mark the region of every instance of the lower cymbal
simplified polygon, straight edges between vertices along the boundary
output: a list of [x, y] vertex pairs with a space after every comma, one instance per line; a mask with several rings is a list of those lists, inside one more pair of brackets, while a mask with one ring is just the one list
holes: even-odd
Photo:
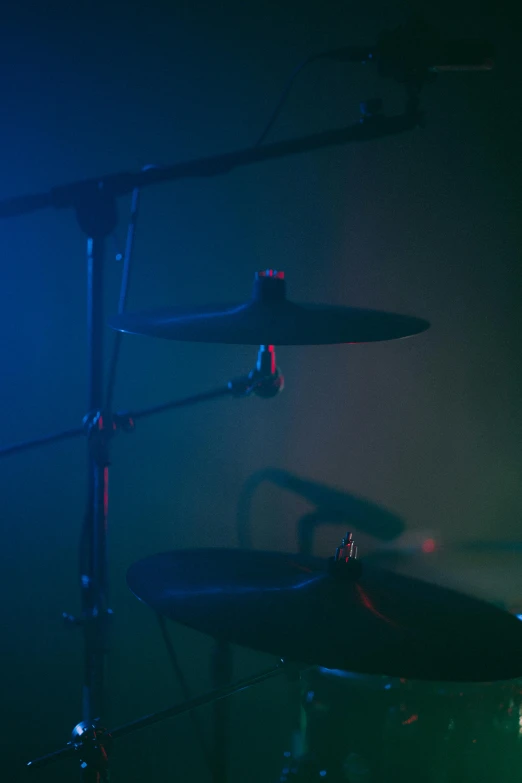
[[518, 541], [444, 541], [441, 535], [427, 541], [433, 541], [433, 549], [412, 548], [383, 550], [378, 548], [367, 557], [372, 565], [389, 570], [407, 577], [420, 578], [433, 584], [452, 589], [506, 608], [517, 607], [522, 608], [522, 548]]
[[362, 562], [362, 573], [355, 578], [344, 578], [329, 572], [328, 561], [291, 554], [223, 549], [205, 549], [168, 552], [149, 557], [132, 565], [128, 572], [128, 584], [135, 595], [160, 614], [221, 639], [304, 663], [368, 674], [382, 674], [423, 680], [486, 681], [509, 679], [522, 675], [522, 623], [515, 617], [486, 603], [447, 589], [373, 567]]
[[239, 304], [207, 306], [195, 309], [177, 307], [138, 313], [125, 314], [112, 318], [109, 325], [118, 331], [182, 341], [236, 344], [310, 345], [383, 341], [402, 338], [420, 333], [429, 327], [429, 322], [415, 317], [375, 310], [312, 304], [297, 304], [287, 300], [283, 274], [270, 271], [256, 275], [253, 297], [245, 303]]

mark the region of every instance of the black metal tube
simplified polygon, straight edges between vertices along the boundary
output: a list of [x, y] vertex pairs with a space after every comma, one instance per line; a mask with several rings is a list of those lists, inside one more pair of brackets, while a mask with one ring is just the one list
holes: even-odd
[[23, 441], [0, 448], [0, 457], [8, 456], [42, 446], [49, 445], [53, 443], [75, 438], [85, 434], [85, 427], [77, 427], [71, 429], [43, 436], [39, 438], [27, 441]]
[[234, 395], [234, 389], [229, 385], [225, 386], [219, 387], [210, 391], [196, 394], [188, 397], [137, 410], [128, 412], [123, 412], [123, 415], [127, 415], [134, 420], [136, 420], [178, 408], [185, 407], [203, 402]]
[[[108, 594], [107, 571], [108, 460], [106, 435], [102, 415], [97, 425], [93, 426], [89, 438], [89, 488], [80, 562], [83, 566], [80, 576], [82, 600], [82, 615], [84, 635], [84, 677], [82, 701], [82, 720], [88, 723], [103, 714], [104, 673], [107, 648]], [[87, 281], [88, 366], [89, 374], [88, 400], [91, 411], [101, 411], [103, 404], [103, 368], [104, 306], [104, 239], [90, 237], [87, 241], [88, 276]]]
[[[288, 668], [296, 666], [296, 672], [302, 668], [294, 664], [282, 663], [263, 671], [256, 675], [242, 679], [235, 683], [207, 693], [180, 704], [175, 705], [155, 713], [149, 714], [115, 728], [107, 733], [113, 739], [117, 739], [149, 727], [197, 708], [228, 697], [248, 688], [261, 683], [269, 679], [288, 673]], [[73, 744], [72, 742], [59, 750], [31, 761], [26, 765], [33, 769], [41, 768], [56, 761], [70, 757], [79, 752], [82, 743]]]
[[[241, 392], [244, 387], [248, 392], [248, 384], [246, 378], [241, 389], [232, 383], [211, 390], [168, 402], [133, 411], [120, 411], [114, 414], [116, 420], [120, 418], [129, 418], [136, 420], [172, 410], [190, 406], [200, 403], [229, 396], [239, 397], [248, 395]], [[0, 448], [0, 457], [8, 456], [42, 446], [48, 445], [88, 434], [88, 427], [81, 426], [58, 432], [49, 434], [33, 440], [19, 442]]]
[[377, 118], [372, 122], [358, 123], [339, 129], [326, 131], [299, 138], [241, 150], [220, 155], [138, 172], [124, 172], [72, 183], [54, 188], [50, 192], [23, 196], [0, 201], [0, 219], [28, 213], [46, 208], [70, 208], [99, 192], [101, 184], [105, 193], [116, 198], [131, 192], [136, 187], [141, 188], [158, 183], [193, 177], [206, 177], [226, 174], [235, 168], [337, 145], [367, 141], [412, 130], [420, 124], [421, 116], [418, 111], [407, 111], [395, 116]]
[[170, 707], [158, 712], [145, 716], [116, 728], [110, 732], [113, 739], [122, 737], [156, 724], [165, 720], [185, 713], [196, 708], [209, 704], [228, 697], [248, 688], [261, 683], [267, 680], [287, 673], [286, 666], [283, 662], [256, 675], [242, 679], [235, 683], [227, 685], [192, 699], [188, 702]]

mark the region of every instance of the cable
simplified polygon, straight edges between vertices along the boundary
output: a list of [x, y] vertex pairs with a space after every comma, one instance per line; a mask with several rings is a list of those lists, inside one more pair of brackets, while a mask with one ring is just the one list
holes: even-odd
[[317, 55], [310, 55], [295, 68], [284, 87], [272, 112], [262, 132], [254, 146], [260, 146], [266, 138], [278, 117], [287, 99], [296, 78], [307, 65], [324, 56], [324, 53]]
[[262, 132], [256, 142], [254, 147], [260, 146], [265, 140], [277, 119], [289, 95], [291, 89], [297, 77], [304, 69], [308, 65], [322, 59], [339, 59], [339, 54], [344, 52], [344, 49], [329, 49], [307, 57], [297, 66], [291, 74], [278, 99], [273, 111]]
[[[159, 613], [157, 617], [161, 632], [174, 673], [178, 681], [184, 700], [191, 701], [191, 693], [180, 664], [171, 639], [168, 633], [165, 619]], [[200, 744], [204, 760], [210, 772], [214, 772], [211, 757], [205, 737], [202, 725], [196, 712], [192, 711], [189, 714], [193, 724], [193, 728]]]
[[[118, 306], [118, 315], [124, 314], [126, 308], [130, 284], [131, 266], [140, 200], [140, 188], [135, 188], [132, 192], [131, 208], [128, 225], [126, 241]], [[108, 374], [108, 379], [105, 403], [106, 410], [111, 413], [118, 361], [121, 348], [123, 332], [116, 332], [113, 345]], [[157, 164], [148, 164], [142, 167], [142, 171], [159, 168]]]
[[[135, 188], [132, 193], [131, 209], [127, 231], [126, 246], [123, 261], [122, 277], [121, 281], [118, 308], [118, 315], [124, 314], [128, 297], [129, 288], [132, 256], [137, 221], [140, 196], [140, 192], [139, 188]], [[108, 374], [108, 378], [105, 404], [107, 411], [112, 412], [112, 407], [117, 367], [121, 348], [123, 332], [116, 332], [114, 338]]]

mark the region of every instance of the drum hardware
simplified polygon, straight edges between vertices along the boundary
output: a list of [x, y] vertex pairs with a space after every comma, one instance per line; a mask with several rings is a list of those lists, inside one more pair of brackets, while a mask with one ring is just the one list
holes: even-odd
[[358, 549], [353, 539], [353, 533], [347, 532], [340, 544], [336, 549], [334, 557], [328, 561], [328, 573], [335, 579], [339, 579], [348, 580], [352, 582], [361, 578], [363, 571], [362, 562], [357, 559]]
[[[170, 661], [171, 667], [179, 684], [183, 700], [188, 703], [192, 698], [192, 694], [179, 661], [173, 642], [168, 632], [166, 619], [158, 614], [157, 617], [161, 635]], [[205, 763], [211, 775], [217, 775], [220, 771], [217, 762], [215, 751], [209, 747], [204, 731], [204, 728], [197, 711], [194, 710], [189, 712], [188, 717], [192, 723], [194, 734], [197, 740]], [[228, 685], [232, 680], [232, 673], [230, 676], [222, 685]], [[213, 690], [216, 684], [212, 682]]]
[[81, 426], [50, 434], [34, 440], [15, 443], [0, 448], [0, 457], [8, 456], [39, 447], [84, 436], [95, 436], [103, 431], [105, 437], [112, 437], [120, 432], [133, 433], [137, 421], [158, 414], [227, 397], [242, 398], [254, 395], [264, 398], [272, 397], [284, 388], [284, 379], [279, 368], [272, 374], [264, 356], [270, 356], [270, 363], [275, 363], [275, 347], [261, 345], [255, 366], [248, 374], [229, 381], [225, 385], [200, 393], [131, 411], [120, 411], [110, 414], [99, 411], [94, 411], [86, 415]]
[[372, 140], [413, 130], [421, 124], [422, 116], [417, 99], [407, 99], [403, 113], [392, 116], [380, 115], [375, 122], [361, 121], [343, 128], [320, 132], [295, 139], [272, 143], [167, 166], [146, 168], [139, 172], [126, 172], [104, 175], [55, 187], [46, 192], [15, 197], [0, 201], [0, 219], [18, 216], [50, 208], [61, 209], [71, 208], [77, 210], [81, 229], [85, 234], [89, 234], [88, 214], [91, 202], [99, 203], [105, 214], [100, 216], [101, 235], [110, 236], [117, 218], [111, 201], [131, 193], [135, 189], [189, 178], [212, 177], [227, 174], [237, 168], [293, 155], [345, 144]]
[[63, 747], [58, 750], [30, 761], [27, 766], [33, 769], [42, 768], [59, 761], [75, 756], [80, 759], [82, 771], [100, 772], [100, 758], [105, 771], [111, 747], [114, 741], [164, 721], [226, 698], [270, 679], [284, 675], [292, 680], [299, 676], [304, 667], [281, 659], [279, 663], [257, 674], [202, 695], [153, 713], [146, 715], [110, 730], [103, 728], [97, 719], [88, 724], [84, 721], [74, 728], [71, 740]]
[[[282, 673], [300, 671], [300, 666], [285, 664], [155, 714], [147, 716], [107, 732], [96, 717], [104, 712], [106, 637], [111, 612], [108, 596], [107, 530], [109, 454], [111, 438], [120, 429], [132, 431], [136, 418], [235, 393], [231, 386], [129, 414], [113, 414], [111, 394], [104, 395], [104, 274], [106, 242], [117, 224], [116, 198], [155, 183], [225, 174], [238, 167], [339, 144], [373, 139], [410, 130], [420, 125], [419, 90], [438, 60], [431, 57], [414, 62], [419, 53], [415, 34], [383, 37], [377, 47], [348, 47], [331, 54], [346, 61], [377, 60], [383, 75], [392, 75], [406, 87], [405, 111], [388, 118], [373, 106], [363, 106], [361, 120], [351, 127], [170, 166], [95, 178], [0, 202], [0, 219], [48, 208], [74, 208], [80, 228], [87, 238], [88, 412], [82, 427], [7, 447], [0, 452], [4, 456], [87, 433], [89, 461], [89, 493], [84, 525], [84, 554], [81, 576], [82, 615], [80, 621], [86, 644], [81, 718], [67, 747], [29, 763], [32, 769], [72, 755], [79, 755], [84, 783], [106, 779], [111, 742], [131, 732], [220, 699]], [[424, 623], [417, 627], [422, 599], [436, 603], [445, 617], [456, 617], [470, 636], [476, 635], [478, 621], [489, 625], [500, 641], [513, 642], [510, 652], [516, 652], [520, 636], [502, 613], [459, 596], [360, 567], [350, 541], [342, 543], [341, 557], [326, 564], [270, 553], [239, 553], [199, 551], [197, 563], [191, 553], [169, 553], [166, 560], [156, 559], [157, 574], [144, 586], [143, 577], [150, 577], [151, 562], [142, 561], [128, 571], [131, 588], [159, 612], [227, 640], [259, 644], [259, 649], [288, 646], [276, 621], [294, 609], [293, 626], [307, 660], [328, 665], [356, 664], [362, 670], [399, 665], [399, 658], [376, 648], [377, 636], [386, 636], [393, 654], [400, 648], [405, 667], [423, 673], [429, 660], [413, 660], [412, 649], [405, 655], [404, 641], [431, 641], [435, 630], [447, 640], [438, 615], [432, 630]], [[286, 300], [282, 275], [267, 273], [257, 275], [253, 298], [242, 305], [190, 311], [173, 308], [163, 313], [119, 314], [111, 323], [118, 330], [191, 341], [261, 344], [260, 363], [238, 396], [254, 393], [270, 397], [283, 387], [271, 347], [276, 344], [320, 344], [395, 339], [426, 330], [428, 323], [412, 317], [374, 311], [293, 304]], [[347, 636], [317, 634], [316, 644], [310, 645], [310, 626], [335, 608], [337, 619], [354, 610], [349, 622], [359, 633], [355, 650]], [[233, 629], [221, 611], [235, 604], [241, 611], [256, 603], [262, 619], [258, 635], [246, 633], [248, 626]], [[495, 656], [489, 640], [482, 640], [482, 660], [472, 673], [508, 673], [516, 666], [509, 656]], [[213, 627], [200, 595], [224, 597]], [[460, 674], [461, 669], [439, 648], [438, 673]], [[186, 565], [193, 569], [184, 607], [190, 605], [191, 617], [185, 616], [177, 587], [187, 578]], [[312, 615], [306, 622], [302, 595], [312, 599]], [[282, 600], [275, 617], [270, 617], [274, 593]], [[457, 648], [464, 638], [457, 633], [452, 641]], [[224, 577], [223, 567], [232, 567], [232, 576]], [[173, 565], [181, 567], [178, 575], [168, 571]], [[162, 591], [166, 584], [171, 592], [168, 600]], [[301, 659], [300, 649], [294, 648], [294, 659]], [[443, 57], [443, 68], [454, 67]], [[405, 45], [411, 56], [403, 59]], [[268, 363], [271, 377], [264, 375]]]
[[[79, 620], [68, 614], [64, 615], [69, 622], [82, 626], [86, 643], [82, 713], [82, 725], [92, 728], [96, 716], [103, 714], [104, 674], [109, 622], [113, 614], [108, 602], [108, 567], [106, 555], [109, 455], [110, 441], [118, 428], [133, 431], [135, 419], [171, 409], [228, 395], [243, 396], [259, 391], [260, 396], [269, 397], [279, 392], [284, 383], [276, 364], [274, 345], [262, 340], [257, 365], [247, 378], [210, 392], [128, 414], [113, 414], [103, 409], [103, 378], [101, 358], [103, 354], [103, 268], [104, 232], [110, 232], [113, 223], [101, 200], [101, 217], [93, 206], [88, 243], [88, 305], [90, 378], [89, 397], [92, 411], [85, 418], [83, 427], [6, 447], [0, 454], [6, 455], [88, 433], [91, 485], [82, 539], [88, 545], [81, 558], [82, 615]], [[428, 323], [419, 319], [387, 313], [323, 306], [312, 307], [312, 326], [305, 327], [307, 308], [293, 305], [285, 299], [284, 274], [270, 271], [256, 274], [253, 300], [242, 307], [186, 313], [180, 318], [173, 318], [169, 310], [165, 336], [178, 340], [181, 330], [186, 340], [214, 339], [218, 330], [225, 342], [249, 342], [255, 334], [280, 336], [286, 342], [302, 344], [306, 341], [295, 325], [308, 329], [306, 339], [319, 342], [337, 342], [362, 336], [366, 339], [392, 339], [428, 329]], [[114, 327], [150, 333], [150, 325], [155, 330], [160, 320], [155, 313], [147, 317], [121, 315], [112, 320]], [[92, 764], [83, 767], [85, 782], [101, 780], [104, 769], [93, 769]], [[87, 229], [89, 214], [83, 205], [80, 225]], [[237, 329], [237, 336], [227, 330]], [[221, 322], [217, 313], [224, 315]]]
[[342, 562], [349, 563], [357, 558], [358, 550], [353, 538], [353, 534], [351, 532], [347, 532], [340, 545], [336, 550], [334, 558], [334, 563]]

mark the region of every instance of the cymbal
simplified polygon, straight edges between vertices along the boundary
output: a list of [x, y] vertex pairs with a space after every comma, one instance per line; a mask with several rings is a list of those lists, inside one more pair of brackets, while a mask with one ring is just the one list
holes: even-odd
[[420, 578], [433, 584], [452, 589], [506, 608], [515, 607], [520, 608], [522, 603], [522, 549], [520, 541], [482, 540], [454, 541], [444, 539], [441, 534], [426, 540], [434, 545], [424, 549], [420, 546], [413, 547], [378, 547], [366, 557], [373, 566], [389, 570], [407, 577]]
[[360, 561], [362, 572], [354, 578], [345, 578], [331, 572], [328, 560], [283, 553], [221, 549], [203, 549], [167, 552], [149, 557], [132, 565], [127, 574], [128, 583], [134, 594], [157, 612], [183, 624], [224, 640], [300, 662], [367, 674], [376, 674], [427, 680], [470, 681], [488, 681], [508, 679], [522, 675], [522, 622], [512, 615], [477, 599], [415, 579], [379, 569]]
[[297, 304], [287, 300], [283, 273], [268, 270], [256, 274], [253, 297], [243, 304], [210, 305], [195, 309], [179, 307], [118, 315], [110, 320], [109, 325], [117, 331], [182, 341], [236, 344], [310, 345], [383, 341], [402, 338], [420, 333], [429, 327], [429, 322], [415, 317], [375, 310], [314, 304]]

